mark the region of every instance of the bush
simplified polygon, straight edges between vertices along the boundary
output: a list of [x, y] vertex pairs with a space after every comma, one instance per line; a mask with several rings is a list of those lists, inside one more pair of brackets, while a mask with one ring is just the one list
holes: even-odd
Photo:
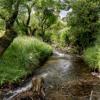
[[59, 34], [55, 33], [52, 33], [51, 38], [52, 45], [53, 44], [59, 43], [59, 36], [60, 38]]
[[61, 32], [60, 39], [61, 45], [64, 46], [69, 45], [69, 39], [68, 32], [63, 32], [62, 34]]
[[30, 37], [22, 36], [23, 37], [19, 36], [21, 37], [17, 37], [6, 51], [3, 56], [0, 60], [0, 85], [4, 84], [6, 82], [13, 82], [24, 76], [25, 76], [30, 73], [36, 68], [39, 66], [40, 62], [44, 61], [44, 60], [50, 56], [52, 52], [52, 48], [48, 45], [47, 44], [40, 41], [34, 38]]
[[51, 39], [52, 33], [48, 32], [45, 32], [44, 37], [44, 41], [50, 43], [51, 43]]
[[85, 50], [84, 51], [84, 58], [85, 60], [89, 65], [91, 69], [96, 69], [100, 70], [100, 36], [98, 36], [98, 38], [95, 44], [95, 46], [88, 48]]
[[97, 1], [91, 0], [78, 0], [74, 2], [72, 2], [71, 8], [72, 6], [72, 11], [69, 16], [68, 19], [68, 25], [70, 26], [69, 33], [75, 38], [73, 38], [75, 43], [73, 44], [78, 45], [79, 49], [82, 50], [88, 47], [89, 46], [90, 46], [94, 43], [96, 36], [98, 33], [100, 25], [99, 22], [99, 11], [100, 13], [99, 6], [99, 1], [95, 0]]

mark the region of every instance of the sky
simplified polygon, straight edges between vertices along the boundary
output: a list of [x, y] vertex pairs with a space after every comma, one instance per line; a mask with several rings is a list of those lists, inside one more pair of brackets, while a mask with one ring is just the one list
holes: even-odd
[[66, 17], [69, 12], [72, 12], [72, 9], [67, 10], [69, 11], [63, 10], [61, 10], [59, 15], [61, 18], [61, 19], [65, 17]]

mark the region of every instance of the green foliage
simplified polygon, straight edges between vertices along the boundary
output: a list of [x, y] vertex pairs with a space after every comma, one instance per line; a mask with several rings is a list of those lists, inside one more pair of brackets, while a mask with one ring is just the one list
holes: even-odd
[[[15, 2], [15, 0], [8, 0], [10, 1], [6, 0], [0, 0], [0, 12], [4, 12], [2, 11], [9, 12], [9, 14], [12, 10], [12, 7]], [[4, 13], [4, 14], [5, 14], [6, 13]]]
[[70, 40], [69, 39], [68, 32], [64, 32], [62, 33], [61, 33], [60, 37], [60, 41], [62, 45], [63, 46], [67, 46], [69, 44]]
[[38, 19], [38, 28], [37, 26], [38, 32], [43, 39], [44, 41], [45, 39], [45, 32], [48, 31], [49, 28], [56, 22], [57, 18], [57, 16], [53, 14], [53, 11], [52, 11], [47, 8], [46, 8], [41, 11], [37, 13], [36, 11], [36, 15]]
[[36, 22], [37, 26], [35, 25], [37, 28], [37, 33], [41, 38], [42, 36], [42, 38], [45, 42], [46, 40], [45, 36], [46, 38], [45, 33], [45, 31], [47, 36], [48, 31], [57, 20], [56, 10], [57, 8], [56, 9], [58, 1], [52, 0], [47, 0], [49, 1], [45, 0], [37, 0], [37, 1], [34, 8], [35, 10], [35, 20], [37, 20], [37, 24]]
[[3, 20], [0, 19], [0, 30], [2, 30], [3, 32], [4, 28], [4, 24], [5, 24]]
[[[69, 34], [68, 34], [68, 28], [66, 28], [67, 24], [66, 24], [67, 23], [62, 21], [59, 17], [56, 22], [51, 26], [50, 29], [47, 31], [48, 33], [52, 33], [48, 35], [50, 37], [48, 38], [51, 41], [51, 43], [56, 45], [57, 44], [57, 45], [62, 45], [62, 46], [65, 46], [68, 41], [67, 40], [65, 40], [65, 37], [66, 37], [66, 39], [67, 39], [67, 34], [69, 38]], [[47, 35], [47, 34], [46, 35]], [[50, 38], [50, 39], [49, 38]], [[63, 39], [64, 39], [64, 40]], [[65, 42], [66, 42], [66, 43]], [[64, 43], [64, 44], [63, 44]]]
[[37, 6], [35, 6], [38, 10], [38, 8], [42, 10], [42, 9], [47, 8], [51, 8], [55, 9], [56, 7], [56, 9], [60, 7], [60, 3], [59, 0], [37, 0], [35, 5]]
[[49, 32], [45, 32], [44, 38], [46, 39], [44, 41], [48, 43], [49, 43], [53, 42], [51, 40], [52, 33]]
[[95, 69], [96, 69], [100, 70], [100, 34], [97, 38], [95, 45], [95, 46], [88, 48], [84, 51], [84, 57], [85, 61], [89, 64], [90, 68]]
[[58, 44], [59, 42], [59, 41], [60, 37], [59, 39], [60, 35], [57, 33], [52, 33], [51, 38], [52, 44]]
[[4, 31], [0, 30], [0, 36], [1, 38], [4, 34]]
[[[49, 30], [47, 29], [51, 29], [50, 28], [57, 20], [57, 15], [55, 13], [59, 2], [58, 1], [58, 0], [55, 1], [55, 0], [32, 0], [32, 2], [24, 3], [22, 5], [19, 10], [19, 13], [17, 22], [19, 21], [19, 25], [18, 22], [16, 25], [18, 32], [23, 33], [23, 35], [26, 31], [27, 28], [30, 32], [31, 33], [34, 35], [38, 35], [43, 38], [44, 42], [46, 40], [45, 37], [45, 32]], [[30, 15], [30, 20], [28, 25], [26, 25], [27, 20], [28, 22], [29, 12], [31, 12]], [[32, 33], [34, 29], [35, 29], [37, 30], [33, 33]], [[26, 8], [25, 4], [28, 6]], [[33, 5], [33, 6], [30, 5], [34, 4]]]
[[6, 51], [3, 56], [0, 60], [0, 85], [4, 84], [6, 82], [13, 82], [20, 79], [22, 77], [30, 73], [36, 68], [39, 66], [40, 62], [44, 61], [44, 60], [50, 56], [52, 52], [52, 48], [48, 45], [34, 38], [30, 37], [20, 36], [15, 39], [11, 45]]
[[99, 15], [98, 15], [100, 11], [99, 8], [99, 3], [98, 1], [90, 0], [78, 0], [75, 2], [73, 2], [71, 6], [72, 6], [72, 11], [69, 16], [68, 19], [68, 24], [70, 27], [69, 33], [70, 32], [75, 43], [76, 44], [82, 49], [80, 50], [82, 50], [87, 47], [91, 45], [91, 43], [92, 45], [98, 32], [98, 30], [100, 26], [98, 22], [99, 20]]
[[98, 45], [94, 46], [96, 47], [87, 48], [84, 53], [84, 58], [85, 60], [89, 65], [92, 69], [97, 69], [95, 68], [100, 69], [100, 46]]
[[3, 14], [1, 15], [7, 18], [11, 15], [14, 9], [15, 4], [17, 0], [0, 0], [0, 14]]

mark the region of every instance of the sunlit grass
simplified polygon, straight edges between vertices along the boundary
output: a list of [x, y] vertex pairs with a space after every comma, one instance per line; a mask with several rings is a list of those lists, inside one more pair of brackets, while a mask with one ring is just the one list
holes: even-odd
[[0, 85], [4, 84], [6, 82], [13, 82], [26, 75], [30, 73], [36, 68], [39, 66], [40, 62], [45, 61], [43, 60], [50, 56], [52, 52], [52, 48], [48, 45], [45, 43], [43, 43], [43, 42], [31, 37], [21, 36], [15, 39], [11, 45], [6, 51], [3, 56], [1, 60], [0, 58]]

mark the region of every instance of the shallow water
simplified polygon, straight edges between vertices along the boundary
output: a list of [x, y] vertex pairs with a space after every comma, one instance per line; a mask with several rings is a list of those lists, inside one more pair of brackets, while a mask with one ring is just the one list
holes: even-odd
[[[77, 56], [66, 55], [58, 52], [56, 51], [54, 51], [54, 55], [39, 69], [36, 70], [34, 74], [34, 76], [40, 76], [44, 77], [45, 81], [46, 93], [46, 100], [100, 100], [100, 79], [98, 78], [93, 77], [88, 69], [87, 65], [83, 62], [81, 58]], [[4, 94], [3, 100], [14, 100], [14, 97], [20, 93], [27, 90], [31, 88], [31, 78], [28, 83], [27, 81], [22, 87], [20, 87], [16, 90], [15, 90], [10, 93]]]

